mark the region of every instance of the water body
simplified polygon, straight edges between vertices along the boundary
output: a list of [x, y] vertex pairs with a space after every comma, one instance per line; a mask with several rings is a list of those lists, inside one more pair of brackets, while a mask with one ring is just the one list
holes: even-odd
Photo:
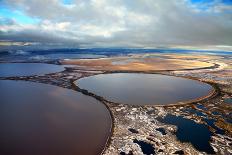
[[64, 67], [60, 65], [47, 64], [39, 63], [0, 63], [0, 77], [4, 77], [19, 76], [26, 76], [37, 75], [41, 75], [55, 72], [59, 72], [64, 70]]
[[146, 142], [135, 139], [134, 138], [133, 142], [136, 143], [141, 147], [143, 154], [147, 155], [151, 155], [155, 154], [155, 152], [154, 147], [150, 144]]
[[207, 124], [216, 130], [216, 132], [215, 133], [223, 135], [225, 134], [225, 131], [219, 128], [215, 125], [216, 120], [212, 119], [205, 119], [207, 118], [203, 119]]
[[[58, 53], [55, 53], [51, 54], [43, 55], [43, 57], [42, 58], [51, 60], [58, 59], [89, 59], [98, 58], [102, 58], [106, 57], [105, 55], [91, 54], [74, 54], [76, 53], [72, 54]], [[33, 59], [35, 57], [36, 59], [35, 55], [34, 57], [30, 57]]]
[[195, 109], [191, 108], [186, 108], [182, 110], [181, 111], [193, 114], [195, 114], [195, 115], [204, 117], [207, 116], [207, 115]]
[[160, 132], [162, 135], [166, 135], [167, 134], [165, 129], [163, 128], [156, 128], [156, 130]]
[[108, 138], [111, 126], [111, 120], [110, 113], [103, 104], [93, 98], [86, 96], [74, 91], [54, 86], [43, 84], [19, 81], [9, 81], [0, 81], [0, 96], [1, 100], [0, 107], [0, 122], [1, 126], [0, 131], [0, 155], [72, 155], [76, 154], [85, 155], [95, 155], [101, 152]]
[[101, 74], [93, 76], [82, 78], [76, 81], [76, 85], [83, 89], [85, 89], [100, 96], [101, 96], [110, 101], [127, 104], [138, 105], [145, 105], [149, 104], [151, 105], [162, 104], [164, 105], [196, 99], [207, 95], [211, 92], [213, 88], [208, 84], [197, 81], [184, 78], [155, 74], [150, 74], [128, 73], [115, 73], [111, 74]]
[[198, 124], [191, 120], [184, 118], [181, 116], [176, 116], [169, 114], [166, 117], [162, 118], [158, 118], [158, 119], [160, 122], [174, 125], [178, 127], [176, 134], [177, 138], [182, 142], [190, 142], [197, 150], [206, 152], [207, 153], [211, 154], [215, 153], [213, 149], [209, 143], [210, 139], [212, 134], [211, 133], [208, 129], [206, 125], [202, 124]]
[[232, 104], [232, 98], [228, 98], [224, 100], [225, 103]]
[[195, 106], [198, 108], [206, 111], [207, 109], [204, 105], [198, 104]]

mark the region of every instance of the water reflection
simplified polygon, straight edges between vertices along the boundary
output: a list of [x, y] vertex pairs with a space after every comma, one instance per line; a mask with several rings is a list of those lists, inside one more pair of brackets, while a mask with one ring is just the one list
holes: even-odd
[[81, 79], [75, 82], [79, 87], [85, 89], [98, 95], [102, 96], [111, 101], [121, 103], [137, 105], [150, 104], [168, 104], [186, 101], [198, 98], [204, 96], [208, 95], [212, 89], [210, 85], [193, 80], [182, 78], [170, 76], [154, 74], [147, 74], [125, 73], [116, 73], [112, 74], [102, 74], [84, 78]]
[[59, 72], [64, 70], [64, 67], [59, 65], [48, 64], [38, 63], [0, 63], [0, 77], [20, 76], [24, 76], [37, 75], [46, 74], [55, 72]]
[[84, 154], [88, 155], [95, 154], [99, 154], [103, 148], [109, 133], [110, 132], [111, 122], [110, 114], [103, 104], [92, 98], [70, 90], [48, 85], [28, 82], [14, 81], [0, 81], [0, 96], [1, 100], [0, 109], [0, 122], [1, 126], [0, 131], [0, 154], [9, 155], [65, 155]]

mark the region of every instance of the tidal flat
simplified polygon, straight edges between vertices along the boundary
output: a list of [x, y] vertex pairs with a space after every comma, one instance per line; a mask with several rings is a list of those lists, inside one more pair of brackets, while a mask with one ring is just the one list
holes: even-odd
[[[52, 85], [73, 90], [95, 99], [108, 110], [112, 120], [112, 127], [109, 135], [101, 151], [101, 154], [167, 154], [231, 154], [232, 134], [231, 114], [232, 108], [232, 104], [228, 102], [232, 96], [232, 64], [230, 55], [218, 55], [196, 54], [194, 55], [186, 53], [158, 53], [134, 54], [134, 53], [123, 56], [119, 56], [104, 58], [60, 60], [50, 61], [39, 61], [39, 62], [59, 64], [60, 65], [74, 65], [67, 67], [63, 71], [41, 75], [1, 77], [0, 80], [14, 80], [27, 81]], [[106, 98], [101, 94], [83, 89], [74, 82], [87, 77], [113, 73], [121, 73], [158, 74], [195, 80], [206, 83], [215, 90], [212, 94], [200, 100], [193, 100], [186, 104], [159, 105], [143, 104], [145, 105], [135, 104], [121, 104]], [[198, 130], [187, 131], [186, 133], [184, 122]], [[198, 134], [207, 133], [197, 139], [192, 132], [201, 132], [201, 128], [203, 132]], [[198, 90], [190, 90], [191, 86], [188, 90], [190, 94]], [[171, 116], [173, 120], [169, 123], [167, 119]], [[160, 69], [155, 68], [157, 63]], [[115, 59], [120, 62], [115, 64]], [[164, 94], [168, 97], [170, 95]], [[162, 61], [166, 63], [160, 63]]]

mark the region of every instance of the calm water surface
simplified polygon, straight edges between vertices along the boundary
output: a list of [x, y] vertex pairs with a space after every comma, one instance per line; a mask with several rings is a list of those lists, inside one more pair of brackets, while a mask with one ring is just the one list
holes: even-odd
[[174, 125], [178, 127], [176, 134], [177, 138], [182, 142], [190, 142], [197, 150], [206, 152], [207, 153], [211, 154], [215, 153], [212, 147], [209, 142], [211, 138], [212, 133], [209, 130], [206, 125], [202, 124], [198, 124], [191, 120], [184, 118], [181, 116], [177, 116], [169, 114], [163, 118], [158, 118], [158, 119], [160, 122]]
[[102, 58], [106, 57], [105, 55], [91, 54], [62, 54], [52, 53], [54, 54], [49, 54], [45, 55], [46, 58], [51, 59], [87, 59], [98, 58]]
[[0, 107], [0, 122], [1, 126], [0, 131], [0, 154], [3, 155], [76, 155], [80, 154], [87, 155], [92, 155], [99, 154], [102, 150], [109, 134], [111, 126], [111, 118], [109, 112], [103, 104], [92, 98], [71, 90], [49, 85], [29, 82], [15, 81], [0, 81], [0, 96], [1, 100]]
[[39, 63], [0, 63], [0, 77], [20, 76], [24, 76], [37, 75], [46, 74], [55, 72], [59, 72], [64, 70], [64, 67], [60, 65], [47, 64]]
[[170, 104], [194, 99], [208, 95], [213, 89], [210, 85], [193, 80], [178, 77], [170, 76], [155, 74], [149, 74], [127, 73], [115, 73], [111, 74], [101, 74], [80, 79], [75, 82], [80, 88], [85, 89], [89, 91], [105, 98], [108, 100], [119, 103], [131, 104], [135, 105], [154, 104]]

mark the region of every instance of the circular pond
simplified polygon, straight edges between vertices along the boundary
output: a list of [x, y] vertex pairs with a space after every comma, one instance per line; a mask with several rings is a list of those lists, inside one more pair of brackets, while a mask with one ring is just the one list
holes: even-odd
[[40, 63], [0, 63], [0, 77], [4, 77], [19, 76], [25, 76], [38, 75], [51, 73], [63, 71], [64, 69], [65, 68], [61, 65], [48, 64]]
[[110, 114], [106, 107], [101, 103], [93, 98], [86, 96], [74, 91], [54, 86], [43, 84], [29, 82], [15, 81], [0, 81], [0, 96], [1, 100], [0, 109], [0, 122], [1, 126], [0, 131], [0, 154], [11, 155], [65, 155], [72, 155], [76, 154], [85, 155], [93, 155], [100, 154], [104, 147], [110, 133], [111, 125], [111, 119]]
[[89, 91], [108, 100], [113, 102], [126, 104], [137, 105], [163, 105], [174, 104], [180, 102], [187, 102], [198, 99], [202, 98], [209, 95], [213, 90], [212, 86], [208, 84], [204, 83], [194, 80], [183, 78], [178, 77], [155, 74], [126, 73], [115, 73], [111, 74], [101, 74], [83, 78], [80, 79], [75, 82], [77, 86], [81, 88]]

